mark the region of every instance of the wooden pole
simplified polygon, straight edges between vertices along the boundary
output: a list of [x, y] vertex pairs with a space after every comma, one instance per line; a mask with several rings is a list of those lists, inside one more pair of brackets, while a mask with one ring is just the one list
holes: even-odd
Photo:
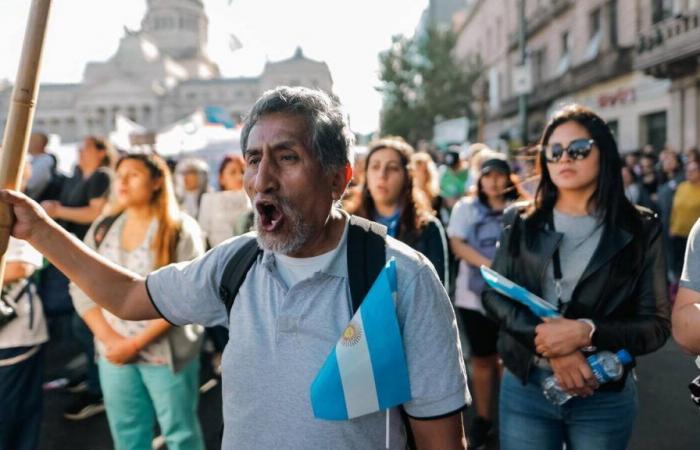
[[[32, 0], [23, 45], [19, 66], [13, 91], [0, 154], [0, 188], [17, 190], [21, 179], [38, 92], [38, 77], [51, 0]], [[11, 207], [5, 203], [0, 203], [0, 287], [4, 278], [5, 264], [5, 256], [14, 219]]]

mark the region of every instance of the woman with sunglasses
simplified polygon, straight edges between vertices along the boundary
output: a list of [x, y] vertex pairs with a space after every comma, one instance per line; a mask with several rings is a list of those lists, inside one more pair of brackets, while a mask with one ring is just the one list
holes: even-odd
[[[99, 373], [109, 425], [116, 449], [146, 450], [151, 448], [156, 417], [168, 449], [196, 450], [205, 448], [197, 414], [201, 339], [203, 329], [198, 326], [174, 327], [162, 319], [143, 321], [122, 320], [93, 303], [80, 289], [71, 283], [71, 293], [75, 307], [96, 338]], [[129, 154], [120, 159], [116, 167], [115, 204], [110, 206], [110, 215], [97, 220], [86, 234], [85, 243], [110, 260], [135, 272], [144, 275], [169, 263], [190, 260], [205, 253], [200, 229], [194, 220], [179, 210], [166, 162], [154, 155]]]
[[[544, 321], [522, 306], [490, 289], [485, 290], [483, 296], [484, 307], [500, 324], [498, 350], [506, 368], [501, 385], [499, 413], [501, 449], [561, 449], [565, 442], [568, 450], [591, 449], [626, 449], [633, 426], [638, 404], [635, 381], [627, 366], [621, 379], [599, 386], [585, 358], [592, 353], [625, 349], [634, 356], [646, 354], [662, 346], [670, 334], [669, 312], [661, 224], [650, 211], [636, 208], [625, 197], [617, 145], [607, 124], [593, 112], [578, 105], [570, 105], [557, 112], [544, 130], [539, 147], [540, 182], [533, 205], [507, 212], [500, 246], [493, 261], [493, 269], [556, 306], [563, 318]], [[563, 388], [576, 396], [560, 407], [550, 404], [542, 393], [541, 381], [553, 374]]]

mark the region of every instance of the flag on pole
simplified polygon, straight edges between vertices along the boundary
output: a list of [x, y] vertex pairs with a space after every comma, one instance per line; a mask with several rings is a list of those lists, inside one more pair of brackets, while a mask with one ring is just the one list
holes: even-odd
[[359, 308], [318, 373], [311, 386], [311, 402], [315, 418], [330, 420], [346, 420], [394, 407], [411, 399], [408, 372], [402, 338], [396, 314], [395, 303], [397, 287], [395, 258], [391, 258], [379, 275]]
[[561, 316], [555, 306], [505, 277], [497, 272], [487, 267], [482, 265], [480, 269], [482, 276], [488, 285], [498, 292], [522, 304], [530, 309], [537, 316], [543, 318], [547, 317], [554, 318]]
[[234, 128], [235, 125], [231, 117], [224, 108], [217, 106], [208, 106], [203, 109], [205, 114], [207, 123], [212, 124], [218, 124], [222, 125], [226, 128]]
[[242, 48], [244, 46], [243, 45], [239, 39], [235, 35], [230, 33], [229, 36], [229, 47], [230, 51], [234, 52]]

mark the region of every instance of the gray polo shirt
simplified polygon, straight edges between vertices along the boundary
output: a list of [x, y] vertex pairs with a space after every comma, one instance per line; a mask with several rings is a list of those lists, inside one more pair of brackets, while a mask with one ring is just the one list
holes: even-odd
[[[288, 289], [276, 270], [274, 253], [265, 252], [252, 267], [237, 296], [231, 312], [229, 331], [230, 340], [222, 356], [224, 427], [223, 449], [364, 449], [385, 448], [385, 412], [379, 412], [347, 421], [327, 421], [314, 418], [310, 402], [310, 386], [319, 369], [333, 348], [352, 315], [347, 269], [346, 231], [339, 245], [339, 250], [326, 268]], [[409, 415], [424, 418], [444, 415], [460, 408], [470, 401], [454, 312], [444, 289], [431, 265], [425, 257], [395, 239], [387, 238], [387, 257], [396, 257], [398, 280], [398, 319], [403, 335], [413, 399], [403, 406]], [[147, 287], [155, 306], [166, 319], [176, 324], [199, 323], [207, 326], [228, 325], [225, 308], [217, 293], [226, 263], [242, 244], [241, 238], [233, 238], [216, 247], [205, 255], [191, 262], [166, 266], [147, 278]], [[392, 449], [404, 449], [405, 432], [398, 410], [392, 410], [390, 430]], [[197, 301], [192, 301], [192, 293], [196, 293]]]
[[683, 269], [680, 279], [680, 286], [700, 293], [700, 219], [698, 219], [692, 228], [688, 238]]

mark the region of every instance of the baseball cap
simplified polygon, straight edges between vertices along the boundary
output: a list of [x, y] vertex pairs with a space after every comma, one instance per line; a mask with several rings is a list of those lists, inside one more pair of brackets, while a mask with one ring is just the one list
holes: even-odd
[[510, 167], [507, 161], [500, 157], [492, 157], [483, 161], [482, 160], [480, 173], [484, 176], [492, 171], [497, 171], [506, 175], [510, 175], [511, 171]]

